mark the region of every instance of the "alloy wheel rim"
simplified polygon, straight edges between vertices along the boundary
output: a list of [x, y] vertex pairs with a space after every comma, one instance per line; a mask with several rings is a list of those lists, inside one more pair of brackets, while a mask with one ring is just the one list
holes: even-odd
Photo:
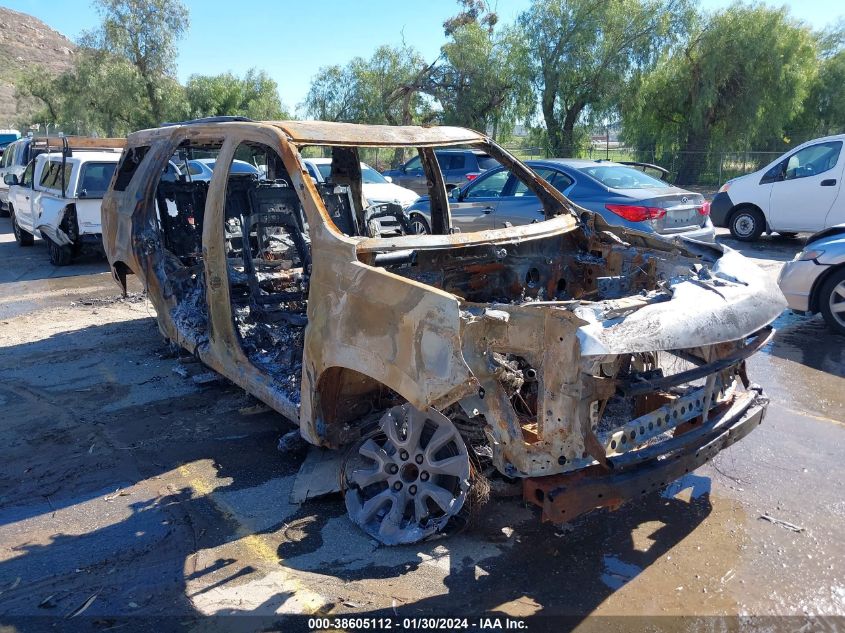
[[411, 221], [411, 227], [414, 234], [418, 235], [422, 235], [427, 233], [425, 226], [420, 219], [415, 219]]
[[829, 303], [830, 311], [834, 319], [840, 326], [845, 327], [845, 280], [843, 280], [833, 288], [829, 298]]
[[378, 431], [362, 441], [344, 466], [346, 484], [345, 501], [349, 518], [372, 537], [386, 544], [405, 544], [419, 541], [441, 530], [463, 507], [469, 487], [470, 464], [467, 448], [458, 430], [447, 417], [433, 409], [422, 412], [406, 404], [388, 410], [381, 419]]

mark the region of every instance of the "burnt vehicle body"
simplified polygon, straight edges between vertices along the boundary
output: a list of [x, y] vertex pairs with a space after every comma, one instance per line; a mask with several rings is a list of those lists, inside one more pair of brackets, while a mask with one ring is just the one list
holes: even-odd
[[[748, 433], [763, 417], [768, 400], [746, 377], [744, 360], [771, 337], [770, 323], [785, 307], [780, 291], [749, 261], [716, 245], [657, 237], [611, 225], [579, 208], [487, 137], [465, 129], [373, 126], [318, 122], [258, 122], [214, 119], [132, 133], [103, 206], [104, 246], [116, 278], [124, 285], [127, 273], [139, 274], [156, 309], [161, 333], [294, 422], [309, 443], [334, 448], [357, 444], [343, 471], [346, 505], [353, 522], [384, 543], [414, 542], [442, 529], [465, 505], [477, 454], [486, 454], [503, 476], [522, 479], [526, 499], [540, 506], [546, 519], [561, 523], [597, 507], [610, 506], [673, 481]], [[433, 149], [460, 145], [484, 150], [509, 168], [541, 201], [547, 220], [533, 224], [464, 234], [452, 230], [447, 190]], [[433, 234], [414, 235], [400, 205], [367, 206], [361, 189], [360, 155], [372, 148], [417, 148], [428, 179]], [[211, 153], [217, 157], [211, 181], [160, 178], [173, 155], [187, 159]], [[328, 149], [333, 161], [332, 183], [314, 183], [299, 153], [312, 146]], [[244, 176], [228, 171], [235, 158], [263, 166], [261, 176]], [[396, 235], [380, 235], [380, 218], [393, 218]]]

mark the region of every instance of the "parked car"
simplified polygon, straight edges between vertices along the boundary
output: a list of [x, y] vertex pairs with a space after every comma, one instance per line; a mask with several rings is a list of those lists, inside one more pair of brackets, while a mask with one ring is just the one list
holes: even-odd
[[32, 246], [36, 233], [47, 241], [50, 260], [56, 266], [68, 265], [74, 256], [83, 251], [102, 251], [101, 220], [100, 206], [120, 156], [119, 149], [124, 143], [123, 139], [96, 139], [96, 144], [102, 146], [94, 150], [89, 138], [83, 147], [74, 147], [66, 143], [62, 152], [42, 153], [29, 163], [20, 180], [13, 173], [4, 177], [9, 187], [9, 205], [15, 239], [20, 246]]
[[[394, 184], [390, 176], [385, 177], [366, 163], [360, 163], [364, 195], [370, 205], [374, 205], [386, 203], [395, 203], [405, 208], [415, 201], [419, 196], [415, 191]], [[318, 182], [331, 182], [331, 172], [332, 158], [308, 158], [303, 160], [310, 175]]]
[[0, 211], [8, 212], [8, 201], [9, 187], [5, 181], [5, 175], [14, 174], [20, 179], [26, 167], [35, 157], [44, 152], [62, 147], [61, 137], [37, 137], [27, 136], [12, 142], [6, 147], [0, 160]]
[[803, 250], [791, 261], [784, 264], [779, 276], [778, 283], [791, 309], [803, 313], [821, 313], [832, 330], [845, 336], [845, 224], [841, 224], [816, 233], [808, 239]]
[[0, 154], [2, 154], [8, 146], [8, 145], [22, 137], [19, 131], [15, 129], [0, 129]]
[[845, 222], [845, 194], [841, 193], [845, 160], [842, 149], [845, 135], [836, 135], [807, 142], [784, 154], [761, 170], [730, 180], [723, 185], [712, 201], [711, 216], [715, 225], [729, 228], [733, 237], [743, 241], [755, 241], [763, 233], [777, 232], [791, 237], [800, 232], [813, 232]]
[[[601, 215], [608, 223], [632, 229], [669, 236], [678, 235], [704, 241], [714, 241], [715, 232], [709, 217], [709, 204], [702, 195], [673, 186], [632, 166], [613, 162], [576, 159], [527, 160], [527, 165], [577, 205]], [[463, 232], [534, 223], [543, 219], [543, 209], [537, 198], [507, 169], [502, 167], [489, 171], [463, 187], [450, 191], [453, 221]], [[429, 198], [423, 196], [407, 210], [416, 231], [430, 233]]]
[[[192, 180], [199, 180], [210, 181], [217, 159], [209, 158], [187, 160], [187, 171], [182, 167], [182, 171], [186, 171]], [[260, 170], [251, 164], [241, 160], [233, 160], [232, 171], [235, 173], [260, 176]]]
[[[443, 149], [435, 151], [435, 155], [448, 189], [457, 186], [461, 186], [474, 179], [480, 174], [488, 170], [499, 166], [499, 162], [484, 151], [467, 149]], [[420, 194], [427, 193], [427, 184], [420, 157], [416, 155], [396, 169], [385, 171], [383, 175], [391, 178], [394, 183]]]
[[[544, 518], [560, 524], [598, 507], [614, 506], [677, 479], [751, 432], [762, 421], [768, 399], [746, 377], [745, 360], [772, 338], [770, 323], [786, 305], [774, 281], [737, 252], [690, 240], [670, 242], [651, 233], [609, 225], [597, 214], [582, 220], [564, 195], [481, 133], [455, 128], [388, 127], [313, 121], [223, 123], [214, 118], [132, 133], [103, 206], [103, 241], [114, 276], [124, 289], [128, 273], [139, 275], [154, 307], [161, 333], [298, 425], [302, 437], [312, 444], [344, 451], [342, 475], [327, 478], [342, 488], [349, 518], [375, 539], [390, 544], [415, 542], [444, 530], [461, 512], [479, 468], [522, 479], [525, 500], [540, 507]], [[371, 220], [391, 213], [405, 230], [405, 210], [398, 204], [365, 204], [359, 147], [416, 150], [433, 163], [436, 149], [460, 142], [505, 164], [544, 211], [535, 225], [453, 234], [445, 179], [438, 171], [430, 175], [431, 235], [374, 236]], [[176, 150], [219, 153], [211, 181], [165, 180], [161, 175]], [[332, 183], [315, 182], [303, 164], [302, 150], [317, 146], [332, 154]], [[258, 179], [232, 172], [232, 157], [248, 155], [266, 169]], [[175, 202], [175, 216], [165, 210], [168, 201]]]

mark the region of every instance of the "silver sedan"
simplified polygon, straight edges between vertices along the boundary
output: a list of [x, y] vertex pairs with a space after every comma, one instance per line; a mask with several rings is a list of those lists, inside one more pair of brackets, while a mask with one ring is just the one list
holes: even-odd
[[810, 237], [803, 250], [791, 261], [784, 264], [778, 279], [778, 283], [787, 300], [789, 307], [798, 312], [813, 313], [821, 312], [830, 327], [836, 332], [845, 335], [845, 223], [824, 230]]

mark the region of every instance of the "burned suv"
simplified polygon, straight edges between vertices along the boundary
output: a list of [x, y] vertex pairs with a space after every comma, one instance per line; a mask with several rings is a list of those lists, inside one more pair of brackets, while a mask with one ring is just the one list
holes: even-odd
[[[525, 499], [541, 507], [543, 518], [560, 524], [597, 507], [611, 506], [666, 485], [749, 433], [763, 418], [768, 400], [746, 375], [745, 360], [771, 338], [770, 323], [785, 306], [777, 286], [739, 254], [716, 245], [658, 237], [610, 225], [572, 202], [484, 135], [460, 128], [391, 127], [322, 122], [207, 119], [133, 133], [102, 205], [104, 245], [116, 279], [125, 286], [127, 273], [139, 274], [154, 304], [161, 333], [298, 425], [302, 436], [312, 444], [350, 451], [341, 476], [350, 519], [382, 543], [412, 543], [442, 530], [462, 509], [482, 460], [489, 460], [504, 477], [522, 479]], [[536, 199], [546, 219], [529, 225], [461, 234], [452, 224], [447, 191], [434, 149], [457, 146], [483, 150], [510, 170]], [[359, 166], [376, 151], [417, 152], [424, 169], [431, 202], [431, 235], [415, 235], [399, 204], [366, 205]], [[215, 159], [212, 180], [192, 180], [187, 169], [175, 180], [163, 177], [169, 161], [185, 163], [195, 158]], [[317, 184], [309, 175], [302, 156], [332, 156], [332, 181]], [[231, 169], [235, 159], [253, 164], [258, 174]]]

